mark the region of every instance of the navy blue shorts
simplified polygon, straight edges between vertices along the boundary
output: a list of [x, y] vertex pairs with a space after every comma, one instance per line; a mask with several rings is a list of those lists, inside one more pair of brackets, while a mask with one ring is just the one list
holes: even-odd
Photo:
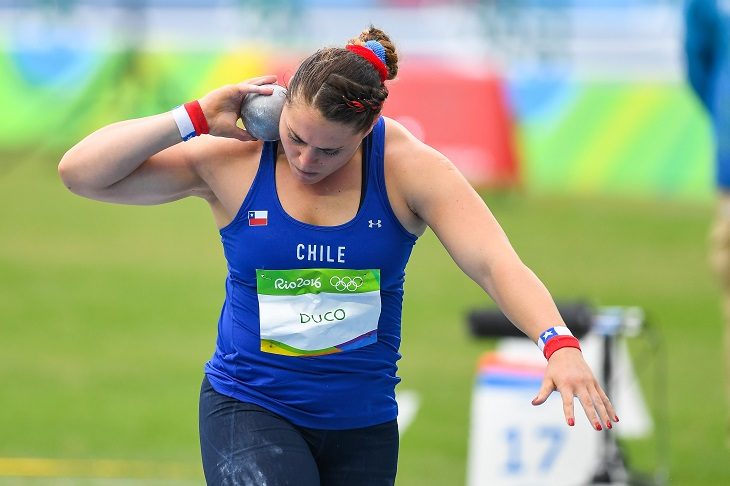
[[285, 486], [393, 486], [396, 476], [399, 440], [397, 420], [370, 427], [344, 430], [321, 430], [295, 426], [285, 419], [259, 406], [231, 398], [214, 391], [206, 376], [203, 381], [200, 394], [199, 423], [202, 460], [207, 484], [213, 486]]

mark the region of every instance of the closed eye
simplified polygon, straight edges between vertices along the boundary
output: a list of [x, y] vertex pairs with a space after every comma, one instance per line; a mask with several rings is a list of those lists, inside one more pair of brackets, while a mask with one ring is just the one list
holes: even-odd
[[[316, 148], [320, 151], [327, 156], [335, 156], [339, 154], [342, 148], [330, 149]], [[296, 145], [306, 145], [306, 143], [302, 140], [290, 130], [288, 134], [288, 138]]]

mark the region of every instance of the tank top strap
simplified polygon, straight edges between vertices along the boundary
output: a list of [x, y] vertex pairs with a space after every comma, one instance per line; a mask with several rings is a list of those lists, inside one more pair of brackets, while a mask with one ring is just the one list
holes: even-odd
[[256, 176], [257, 182], [264, 183], [268, 183], [275, 175], [275, 171], [278, 145], [278, 141], [265, 141], [262, 150], [260, 161], [260, 165]]
[[257, 172], [246, 199], [249, 201], [254, 198], [259, 199], [260, 197], [269, 198], [275, 196], [275, 192], [270, 189], [275, 187], [275, 174], [278, 145], [278, 141], [266, 141], [263, 146], [258, 167]]
[[385, 119], [381, 116], [372, 131], [366, 139], [363, 145], [368, 174], [367, 185], [367, 193], [361, 211], [373, 207], [369, 205], [376, 205], [383, 209], [385, 213], [395, 224], [395, 226], [408, 240], [415, 241], [417, 237], [409, 232], [401, 223], [398, 219], [389, 201], [385, 179], [385, 164], [384, 157], [385, 135]]
[[379, 192], [385, 188], [384, 167], [384, 149], [385, 125], [383, 117], [380, 117], [370, 134], [366, 138], [363, 144], [364, 157], [363, 158], [366, 166], [367, 178], [364, 188], [368, 193]]
[[252, 183], [234, 219], [226, 226], [220, 229], [221, 233], [227, 231], [232, 227], [247, 219], [247, 210], [253, 201], [258, 199], [262, 195], [265, 197], [271, 197], [272, 192], [269, 188], [275, 183], [275, 165], [278, 142], [264, 142], [256, 174]]

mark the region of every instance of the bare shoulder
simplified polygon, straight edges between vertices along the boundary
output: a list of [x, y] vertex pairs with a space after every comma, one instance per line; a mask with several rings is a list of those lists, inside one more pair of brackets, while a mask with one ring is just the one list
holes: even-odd
[[415, 137], [408, 129], [398, 122], [386, 117], [385, 169], [386, 175], [386, 183], [391, 201], [400, 199], [420, 222], [424, 220], [423, 210], [425, 202], [440, 193], [445, 193], [441, 189], [446, 187], [464, 189], [466, 182], [459, 171], [448, 158], [432, 147]]
[[448, 158], [434, 148], [421, 141], [399, 122], [386, 117], [386, 139], [385, 150], [386, 170], [392, 169], [400, 174], [413, 173], [419, 173], [422, 177], [415, 178], [415, 182], [425, 180], [431, 171], [458, 171]]
[[224, 227], [234, 219], [252, 185], [258, 169], [263, 146], [263, 142], [257, 141], [244, 142], [234, 139], [215, 137], [201, 137], [190, 142], [186, 142], [189, 162], [204, 183], [204, 193], [197, 194], [206, 200], [210, 206], [218, 228]]
[[186, 143], [187, 158], [189, 162], [204, 181], [210, 192], [206, 198], [225, 199], [231, 190], [229, 186], [236, 184], [240, 189], [243, 185], [246, 190], [252, 182], [258, 168], [263, 142], [244, 142], [234, 139], [218, 137], [201, 137]]
[[257, 168], [262, 148], [262, 142], [244, 142], [229, 138], [207, 136], [195, 139], [187, 143], [188, 160], [201, 176], [217, 178], [221, 174], [233, 169], [244, 169], [253, 165]]

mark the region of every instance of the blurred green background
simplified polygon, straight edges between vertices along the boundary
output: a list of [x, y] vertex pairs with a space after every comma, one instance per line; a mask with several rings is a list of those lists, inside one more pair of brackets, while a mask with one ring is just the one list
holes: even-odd
[[[200, 480], [197, 434], [197, 394], [204, 362], [212, 354], [225, 270], [217, 233], [203, 201], [189, 200], [157, 207], [122, 207], [84, 200], [68, 193], [57, 178], [53, 156], [25, 160], [1, 177], [0, 306], [2, 310], [0, 380], [3, 384], [0, 458], [114, 459], [132, 462], [99, 470], [94, 464], [73, 464], [69, 474]], [[723, 484], [728, 478], [724, 432], [718, 296], [705, 263], [705, 236], [711, 212], [705, 204], [601, 198], [533, 196], [520, 192], [484, 194], [524, 261], [542, 278], [558, 301], [585, 298], [602, 305], [637, 305], [645, 309], [649, 320], [664, 336], [668, 361], [668, 424], [671, 439], [670, 478], [673, 484]], [[470, 399], [477, 357], [492, 343], [476, 341], [466, 333], [465, 316], [469, 309], [489, 305], [481, 290], [460, 272], [430, 232], [417, 245], [408, 269], [401, 364], [402, 388], [421, 394], [421, 408], [402, 441], [399, 485], [464, 484]], [[630, 340], [647, 399], [657, 413], [652, 366], [658, 365], [644, 341]], [[629, 459], [637, 469], [652, 470], [656, 465], [655, 445], [651, 439], [629, 442]], [[19, 468], [0, 461], [0, 485], [12, 480], [1, 475]], [[439, 283], [428, 277], [435, 273], [444, 277]]]
[[[158, 39], [162, 47], [146, 50], [129, 47], [129, 36], [106, 38], [92, 28], [75, 39], [75, 46], [97, 46], [69, 51], [65, 36], [85, 14], [78, 2], [12, 2], [1, 6], [0, 101], [5, 113], [0, 128], [0, 484], [202, 484], [197, 437], [197, 396], [203, 365], [213, 351], [217, 318], [223, 299], [225, 268], [218, 234], [204, 201], [188, 200], [156, 207], [125, 207], [84, 200], [66, 191], [55, 172], [62, 153], [89, 131], [116, 120], [163, 111], [220, 84], [237, 81], [270, 66], [270, 52], [306, 51], [308, 33], [301, 27], [282, 39], [260, 27], [255, 35], [269, 39], [266, 50], [247, 37], [217, 52], [210, 46], [181, 53]], [[505, 83], [514, 111], [522, 183], [510, 189], [479, 188], [525, 262], [540, 276], [558, 301], [585, 299], [597, 305], [640, 306], [661, 342], [666, 361], [641, 336], [628, 341], [656, 426], [668, 430], [668, 458], [657, 455], [657, 436], [622, 442], [631, 468], [652, 476], [668, 461], [668, 482], [680, 485], [721, 485], [730, 483], [723, 385], [719, 296], [706, 262], [706, 237], [712, 215], [711, 146], [706, 121], [678, 75], [677, 65], [646, 80], [617, 61], [611, 77], [573, 57], [535, 51], [549, 31], [532, 33], [534, 59], [524, 54], [504, 69]], [[492, 305], [484, 293], [458, 270], [430, 231], [419, 240], [407, 270], [400, 387], [420, 394], [419, 413], [402, 438], [398, 485], [458, 485], [465, 484], [470, 402], [478, 357], [495, 343], [470, 337], [464, 324], [468, 310]], [[326, 39], [337, 34], [339, 43], [362, 27], [361, 17], [345, 36], [325, 30], [321, 22], [353, 17], [353, 8], [370, 7], [370, 20], [388, 25], [404, 9], [412, 16], [429, 6], [414, 2], [314, 2], [303, 18]], [[496, 51], [524, 53], [531, 43], [508, 51], [515, 32], [503, 30], [510, 16], [522, 13], [495, 2], [463, 2], [487, 17], [492, 30], [473, 33]], [[185, 2], [97, 2], [96, 9], [121, 8], [124, 14], [158, 6], [164, 13], [191, 8], [210, 25], [227, 20]], [[283, 29], [291, 19], [259, 5], [252, 11], [241, 2], [213, 2], [218, 9], [253, 12]], [[416, 57], [417, 33], [395, 23], [406, 53]], [[550, 68], [571, 59], [578, 76], [556, 80]], [[678, 30], [661, 31], [671, 53], [676, 53]], [[677, 2], [640, 2], [650, 8], [659, 6], [676, 15]], [[143, 25], [148, 44], [155, 39], [154, 14]], [[615, 1], [611, 6], [641, 16], [628, 2]], [[666, 374], [666, 390], [653, 380], [656, 371]], [[163, 23], [166, 34], [191, 31]], [[115, 15], [100, 15], [97, 29]], [[556, 53], [570, 51], [557, 41]]]

